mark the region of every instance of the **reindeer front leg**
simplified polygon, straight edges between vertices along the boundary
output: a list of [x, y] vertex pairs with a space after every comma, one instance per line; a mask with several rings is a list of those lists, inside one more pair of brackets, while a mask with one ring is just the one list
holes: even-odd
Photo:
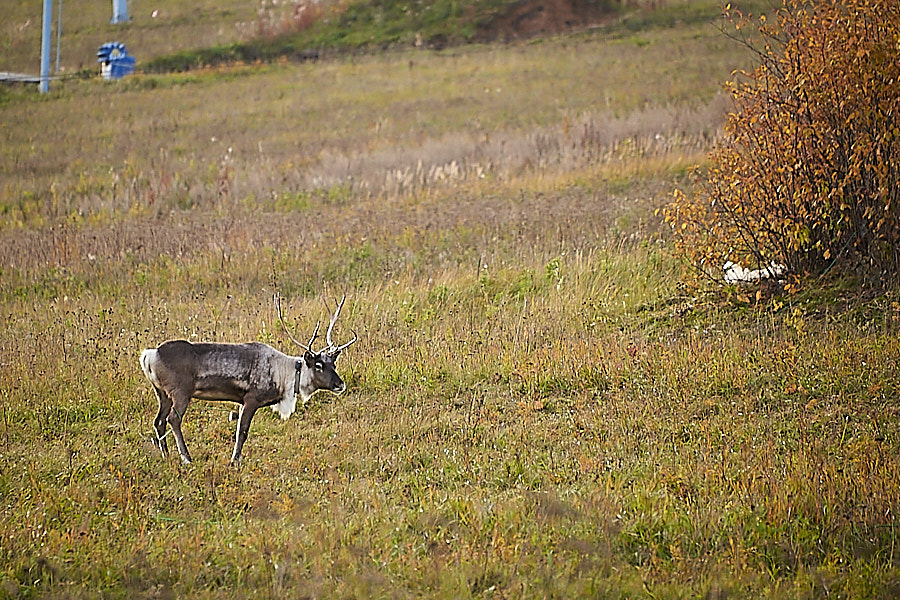
[[245, 398], [238, 414], [238, 422], [236, 430], [236, 437], [235, 444], [231, 460], [232, 466], [240, 466], [242, 448], [247, 438], [252, 419], [260, 405], [256, 400], [248, 394]]

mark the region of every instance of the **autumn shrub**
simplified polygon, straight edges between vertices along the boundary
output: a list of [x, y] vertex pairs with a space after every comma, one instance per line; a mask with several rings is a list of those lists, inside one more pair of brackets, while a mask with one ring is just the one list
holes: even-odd
[[734, 111], [728, 115], [724, 140], [709, 154], [709, 167], [690, 193], [679, 191], [665, 211], [666, 221], [672, 226], [678, 251], [700, 274], [719, 280], [727, 278], [722, 266], [731, 261], [747, 269], [786, 272], [801, 279], [835, 270], [856, 276], [866, 285], [890, 283], [900, 267], [900, 60], [900, 4], [892, 0], [787, 0], [774, 19], [752, 18], [726, 6], [730, 35], [753, 51], [758, 62], [753, 72], [738, 72], [726, 85], [734, 100]]

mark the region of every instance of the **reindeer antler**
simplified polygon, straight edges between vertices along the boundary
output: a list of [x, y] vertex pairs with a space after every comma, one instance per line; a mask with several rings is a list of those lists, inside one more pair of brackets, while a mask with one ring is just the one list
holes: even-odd
[[318, 322], [315, 331], [307, 346], [297, 340], [290, 332], [283, 318], [280, 293], [276, 291], [273, 298], [275, 303], [279, 320], [286, 334], [295, 344], [304, 349], [311, 352], [311, 346], [318, 332], [319, 325]]
[[311, 348], [313, 343], [316, 338], [317, 337], [320, 326], [320, 321], [317, 321], [317, 323], [314, 332], [309, 341], [308, 346], [304, 346], [308, 351], [312, 352]]
[[[327, 346], [320, 351], [330, 355], [334, 355], [342, 351], [358, 340], [355, 330], [353, 339], [346, 343], [339, 346], [335, 346], [331, 338], [334, 327], [337, 321], [347, 295], [343, 295], [330, 319], [329, 325], [326, 332], [326, 342]], [[280, 292], [276, 291], [273, 297], [276, 307], [279, 320], [287, 336], [298, 346], [309, 352], [313, 352], [312, 347], [320, 329], [321, 322], [317, 322], [315, 329], [308, 343], [304, 344], [295, 338], [290, 331], [283, 317]], [[330, 308], [325, 301], [326, 308], [330, 311]]]
[[[326, 334], [326, 339], [327, 347], [322, 351], [332, 355], [333, 355], [345, 349], [357, 340], [356, 334], [354, 331], [354, 338], [349, 342], [338, 347], [335, 346], [331, 339], [331, 335], [347, 296], [344, 293], [331, 318]], [[329, 308], [327, 302], [326, 303], [326, 308]]]

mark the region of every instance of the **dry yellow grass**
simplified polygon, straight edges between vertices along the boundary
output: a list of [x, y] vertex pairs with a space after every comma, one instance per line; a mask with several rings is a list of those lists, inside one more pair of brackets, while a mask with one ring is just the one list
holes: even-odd
[[[899, 587], [895, 516], [900, 508], [897, 396], [900, 308], [895, 292], [861, 300], [836, 287], [813, 295], [758, 299], [744, 289], [713, 296], [685, 296], [654, 212], [717, 133], [713, 80], [738, 61], [698, 28], [646, 33], [649, 44], [593, 37], [439, 54], [394, 55], [332, 63], [137, 79], [111, 87], [84, 81], [40, 101], [12, 94], [2, 110], [4, 223], [0, 244], [0, 598], [11, 597], [455, 597], [890, 597]], [[320, 299], [348, 292], [338, 336], [356, 328], [361, 339], [338, 362], [350, 390], [341, 397], [319, 396], [286, 423], [266, 412], [255, 419], [239, 471], [226, 465], [234, 431], [221, 404], [196, 402], [185, 419], [195, 463], [187, 468], [156, 455], [150, 437], [156, 401], [137, 364], [139, 351], [171, 337], [220, 341], [263, 340], [290, 352], [271, 303], [274, 272], [290, 324], [303, 334], [326, 312]], [[76, 108], [93, 97], [116, 114], [111, 124]], [[53, 122], [45, 141], [6, 124]], [[79, 156], [75, 148], [93, 145], [98, 154]], [[607, 65], [600, 85], [592, 61]]]

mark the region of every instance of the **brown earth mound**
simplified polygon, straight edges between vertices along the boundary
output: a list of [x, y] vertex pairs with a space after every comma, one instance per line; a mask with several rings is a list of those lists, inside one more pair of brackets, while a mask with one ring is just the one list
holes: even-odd
[[511, 7], [509, 11], [479, 29], [478, 42], [507, 41], [545, 35], [549, 35], [567, 32], [577, 28], [599, 24], [612, 13], [606, 3], [595, 0], [522, 0]]

